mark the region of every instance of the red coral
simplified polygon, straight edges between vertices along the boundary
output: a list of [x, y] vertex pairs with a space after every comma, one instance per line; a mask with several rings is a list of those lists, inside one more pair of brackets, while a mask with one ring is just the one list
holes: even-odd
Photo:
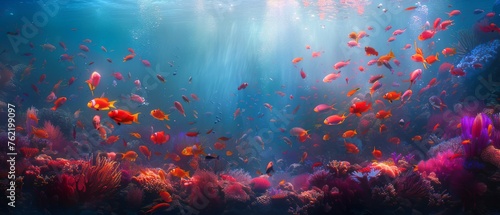
[[36, 148], [22, 147], [20, 149], [21, 154], [26, 158], [30, 158], [35, 156], [37, 153], [38, 155], [39, 149]]
[[258, 193], [262, 193], [266, 192], [266, 191], [270, 186], [271, 188], [271, 184], [269, 181], [266, 177], [257, 177], [252, 179], [250, 184], [253, 190]]
[[59, 203], [65, 206], [70, 206], [75, 205], [78, 201], [78, 197], [76, 189], [76, 181], [74, 177], [70, 175], [64, 174], [62, 174], [59, 178], [58, 182], [56, 184], [54, 191], [55, 196], [51, 196], [59, 200]]

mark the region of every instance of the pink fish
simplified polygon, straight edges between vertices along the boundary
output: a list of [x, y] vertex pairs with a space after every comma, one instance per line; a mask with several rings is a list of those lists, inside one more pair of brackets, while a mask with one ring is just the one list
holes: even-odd
[[233, 120], [237, 119], [235, 118], [239, 116], [241, 112], [240, 108], [238, 108], [234, 111], [233, 116]]
[[236, 89], [240, 90], [245, 89], [248, 85], [248, 83], [244, 82], [246, 83], [243, 83]]
[[450, 12], [445, 14], [448, 14], [449, 16], [450, 17], [458, 15], [462, 14], [461, 13], [461, 11], [459, 10], [453, 10]]
[[101, 126], [100, 121], [100, 117], [99, 115], [95, 115], [93, 118], [92, 123], [95, 129], [98, 130]]
[[268, 108], [271, 112], [272, 110], [273, 106], [268, 103], [264, 103], [264, 107]]
[[368, 67], [369, 66], [373, 65], [373, 64], [377, 63], [378, 60], [377, 59], [373, 59], [367, 62]]
[[101, 76], [98, 72], [94, 71], [91, 75], [89, 80], [86, 81], [92, 93], [92, 96], [95, 89], [99, 84], [100, 82]]
[[116, 80], [123, 80], [123, 75], [119, 72], [114, 72], [112, 75], [114, 76]]
[[186, 115], [183, 107], [181, 103], [177, 101], [175, 101], [174, 104], [175, 108], [185, 117], [186, 117]]
[[192, 98], [196, 101], [199, 101], [199, 99], [197, 95], [193, 93], [190, 94], [191, 98]]
[[395, 36], [400, 35], [405, 32], [406, 29], [398, 29], [394, 31], [393, 34]]
[[336, 73], [331, 73], [327, 75], [323, 78], [323, 82], [326, 83], [333, 82], [331, 81], [335, 80], [341, 76], [340, 72]]
[[390, 38], [389, 36], [388, 42], [392, 42], [397, 38], [393, 36], [392, 36]]
[[402, 94], [401, 99], [402, 103], [404, 103], [404, 102], [409, 100], [411, 98], [412, 94], [412, 90], [409, 89], [407, 90]]
[[409, 80], [405, 80], [405, 82], [410, 82], [410, 86], [409, 89], [410, 89], [412, 85], [416, 82], [417, 79], [421, 79], [422, 74], [422, 70], [421, 69], [418, 69], [414, 70], [414, 71], [410, 73], [410, 78]]
[[392, 27], [393, 26], [389, 25], [385, 28], [385, 31], [389, 31]]
[[342, 61], [335, 63], [333, 67], [334, 67], [335, 70], [338, 70], [348, 65], [349, 65], [350, 61], [351, 60], [346, 60], [348, 61]]
[[53, 91], [46, 97], [46, 102], [50, 102], [48, 103], [52, 102], [57, 99], [57, 97]]
[[64, 61], [73, 62], [73, 56], [71, 56], [67, 54], [64, 54], [60, 55], [60, 61]]
[[317, 105], [314, 109], [314, 112], [320, 113], [332, 110], [337, 110], [332, 106], [334, 105], [321, 104]]
[[379, 75], [375, 75], [370, 77], [369, 82], [369, 83], [373, 83], [372, 84], [384, 77], [384, 75], [380, 74]]
[[290, 135], [299, 137], [302, 136], [308, 135], [308, 131], [307, 131], [304, 129], [300, 127], [292, 127], [294, 128], [290, 129]]
[[307, 77], [307, 76], [305, 72], [304, 72], [302, 68], [301, 69], [300, 74], [303, 80], [304, 79]]
[[139, 81], [138, 79], [134, 81], [134, 85], [135, 85], [137, 89], [141, 89], [141, 84], [140, 79]]
[[85, 45], [84, 46], [83, 44], [79, 46], [79, 49], [85, 52], [89, 52], [89, 48]]
[[107, 49], [103, 46], [100, 47], [101, 49], [102, 50], [105, 52], [107, 52]]
[[411, 44], [407, 44], [401, 49], [405, 50], [409, 49], [413, 46]]
[[400, 61], [396, 59], [394, 59], [393, 62], [398, 66], [400, 66]]
[[133, 93], [131, 93], [130, 99], [133, 101], [143, 104], [145, 103], [145, 98]]
[[142, 62], [144, 66], [149, 67], [151, 66], [150, 62], [147, 60], [141, 60], [141, 62]]
[[350, 48], [355, 47], [360, 47], [360, 46], [357, 41], [353, 40], [347, 42], [348, 47], [352, 47]]

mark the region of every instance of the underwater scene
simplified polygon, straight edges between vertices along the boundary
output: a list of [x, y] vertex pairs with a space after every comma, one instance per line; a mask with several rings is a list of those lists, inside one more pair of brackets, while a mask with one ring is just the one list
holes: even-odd
[[500, 214], [500, 25], [500, 0], [188, 0], [7, 0], [1, 2], [0, 79], [0, 187], [2, 191], [0, 214], [79, 214], [83, 215], [112, 214], [274, 214], [309, 215], [316, 214], [485, 214]]

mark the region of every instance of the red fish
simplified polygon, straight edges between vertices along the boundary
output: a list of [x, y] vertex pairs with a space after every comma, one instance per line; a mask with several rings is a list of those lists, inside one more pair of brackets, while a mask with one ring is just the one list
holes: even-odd
[[165, 143], [170, 140], [170, 136], [169, 134], [165, 134], [164, 131], [159, 131], [154, 133], [150, 136], [150, 140], [155, 144], [156, 144], [160, 145]]
[[422, 41], [427, 40], [433, 38], [436, 32], [435, 30], [426, 30], [422, 32], [418, 37], [419, 40]]
[[54, 102], [54, 106], [50, 109], [54, 111], [62, 105], [67, 101], [67, 98], [65, 97], [61, 97], [59, 98]]
[[450, 12], [445, 14], [448, 14], [450, 16], [448, 17], [456, 16], [461, 14], [461, 11], [459, 10], [453, 10]]
[[108, 116], [115, 121], [118, 125], [125, 124], [132, 124], [132, 122], [136, 123], [140, 123], [138, 121], [138, 116], [140, 113], [133, 114], [125, 110], [120, 109], [116, 109], [108, 112]]
[[351, 105], [349, 110], [350, 112], [350, 113], [354, 114], [359, 117], [361, 116], [361, 114], [371, 109], [371, 103], [367, 103], [366, 101], [360, 101], [362, 102], [357, 102]]
[[295, 64], [296, 64], [303, 60], [303, 58], [301, 57], [297, 57], [293, 59], [292, 58], [292, 63]]
[[187, 131], [186, 136], [191, 137], [196, 137], [199, 136], [197, 135], [201, 133], [198, 132], [188, 132]]
[[335, 70], [338, 70], [350, 64], [350, 60], [346, 60], [348, 61], [342, 61], [335, 63], [333, 67], [334, 67]]
[[125, 62], [133, 59], [135, 56], [134, 54], [130, 54], [128, 55], [127, 55], [123, 58], [123, 62]]
[[327, 125], [339, 125], [343, 123], [347, 117], [346, 117], [344, 113], [342, 116], [338, 115], [332, 115], [328, 117], [324, 120], [324, 124]]
[[245, 89], [248, 85], [249, 84], [245, 82], [243, 83], [236, 89], [240, 90]]
[[300, 74], [303, 80], [304, 79], [305, 79], [307, 75], [306, 74], [303, 70], [302, 67], [300, 73]]
[[143, 154], [144, 155], [146, 156], [149, 161], [152, 153], [150, 151], [147, 146], [142, 145], [138, 147], [140, 148], [139, 149]]
[[378, 56], [378, 52], [373, 48], [368, 46], [365, 47], [365, 52], [367, 56], [372, 56], [370, 55]]

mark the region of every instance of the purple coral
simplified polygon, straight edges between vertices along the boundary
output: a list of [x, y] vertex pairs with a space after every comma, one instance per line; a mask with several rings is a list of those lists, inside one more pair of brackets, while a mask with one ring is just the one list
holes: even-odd
[[482, 151], [489, 145], [490, 141], [489, 142], [488, 127], [492, 126], [492, 122], [490, 118], [484, 113], [479, 113], [475, 118], [466, 116], [462, 118], [461, 124], [462, 132], [461, 136], [463, 141], [471, 141], [467, 144], [463, 144], [466, 158], [479, 157]]

